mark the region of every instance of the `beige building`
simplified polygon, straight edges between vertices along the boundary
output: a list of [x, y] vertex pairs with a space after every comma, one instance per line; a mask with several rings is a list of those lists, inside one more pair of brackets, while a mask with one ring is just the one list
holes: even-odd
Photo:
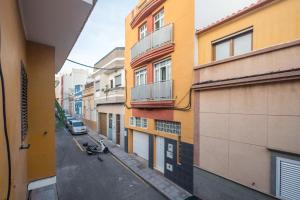
[[85, 124], [94, 131], [97, 131], [96, 114], [96, 107], [94, 101], [94, 82], [92, 81], [87, 81], [87, 83], [85, 84], [82, 96], [83, 106], [83, 110], [82, 117]]
[[124, 135], [125, 131], [124, 126], [124, 93], [125, 81], [124, 58], [124, 47], [117, 47], [110, 52], [96, 63], [95, 66], [97, 68], [92, 75], [94, 82], [94, 91], [95, 89], [94, 97], [97, 113], [96, 112], [97, 122], [97, 129], [98, 133], [106, 137], [113, 142], [118, 145], [124, 148]]
[[300, 28], [299, 19], [300, 1], [296, 0], [281, 1], [275, 0], [263, 0], [207, 27], [197, 31], [198, 43], [198, 59], [199, 65], [194, 67], [195, 77], [195, 126], [194, 164], [194, 192], [199, 198], [208, 200], [227, 199], [271, 199], [276, 198], [295, 200], [300, 200], [300, 73]]

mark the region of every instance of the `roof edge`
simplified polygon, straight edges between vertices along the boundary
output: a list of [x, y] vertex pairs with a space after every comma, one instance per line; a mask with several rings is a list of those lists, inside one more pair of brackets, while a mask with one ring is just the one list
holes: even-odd
[[262, 7], [275, 1], [277, 0], [260, 0], [236, 12], [232, 13], [232, 14], [225, 17], [201, 29], [197, 30], [196, 31], [196, 35], [198, 35], [214, 28], [218, 26], [234, 19], [244, 15], [252, 11]]

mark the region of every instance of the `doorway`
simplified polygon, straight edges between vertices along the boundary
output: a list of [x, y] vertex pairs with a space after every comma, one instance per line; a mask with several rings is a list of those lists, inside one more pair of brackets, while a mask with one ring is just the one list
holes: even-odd
[[116, 144], [119, 145], [120, 145], [120, 115], [118, 114], [116, 114]]

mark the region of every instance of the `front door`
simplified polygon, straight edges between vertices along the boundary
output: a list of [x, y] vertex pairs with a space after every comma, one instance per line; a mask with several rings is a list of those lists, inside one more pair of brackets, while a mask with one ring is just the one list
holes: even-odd
[[116, 144], [120, 145], [120, 116], [118, 113], [116, 116]]
[[99, 121], [98, 124], [100, 125], [99, 128], [99, 133], [107, 137], [107, 114], [105, 113], [99, 113], [99, 119], [98, 117]]
[[160, 137], [157, 136], [156, 139], [156, 162], [155, 169], [156, 169], [161, 172], [164, 173], [165, 157], [165, 153], [164, 155], [165, 150], [164, 146], [165, 146], [164, 138]]
[[108, 139], [111, 140], [112, 140], [112, 135], [113, 129], [112, 131], [113, 127], [113, 116], [110, 112], [109, 117], [109, 125], [108, 129], [109, 127], [108, 135]]

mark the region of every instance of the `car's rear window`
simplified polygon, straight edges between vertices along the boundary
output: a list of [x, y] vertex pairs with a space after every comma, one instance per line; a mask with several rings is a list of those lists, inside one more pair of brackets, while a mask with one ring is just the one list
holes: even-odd
[[71, 124], [75, 127], [84, 126], [83, 122], [74, 122]]

